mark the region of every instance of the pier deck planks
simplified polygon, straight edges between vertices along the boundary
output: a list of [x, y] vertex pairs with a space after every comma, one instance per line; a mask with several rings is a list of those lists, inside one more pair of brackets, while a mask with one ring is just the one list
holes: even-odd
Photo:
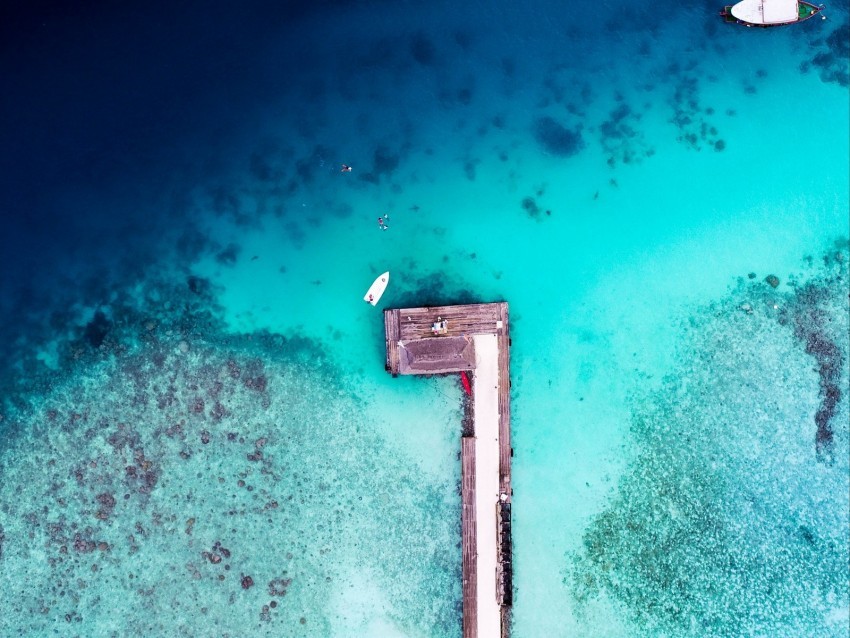
[[475, 439], [471, 437], [462, 437], [461, 441], [462, 507], [462, 587], [463, 609], [463, 638], [477, 638], [477, 534], [475, 478]]

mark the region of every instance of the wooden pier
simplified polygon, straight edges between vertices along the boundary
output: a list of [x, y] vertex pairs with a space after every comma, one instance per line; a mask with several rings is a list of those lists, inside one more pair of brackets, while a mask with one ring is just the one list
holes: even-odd
[[461, 437], [463, 638], [506, 638], [508, 634], [513, 580], [511, 516], [510, 374], [510, 340], [507, 302], [385, 310], [386, 370], [392, 374], [442, 374], [463, 372], [472, 377], [473, 433]]

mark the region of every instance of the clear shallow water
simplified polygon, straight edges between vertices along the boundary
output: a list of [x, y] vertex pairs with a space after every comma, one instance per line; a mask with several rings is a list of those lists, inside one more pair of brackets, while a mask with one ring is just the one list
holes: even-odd
[[[612, 5], [593, 23], [575, 21], [562, 6], [333, 5], [309, 10], [199, 8], [165, 18], [118, 13], [12, 15], [18, 45], [3, 50], [7, 147], [3, 154], [5, 358], [2, 526], [3, 630], [11, 636], [58, 632], [181, 635], [459, 636], [458, 391], [454, 379], [391, 379], [384, 373], [380, 315], [359, 300], [367, 284], [385, 268], [393, 272], [386, 305], [505, 299], [512, 305], [513, 337], [517, 636], [845, 635], [847, 624], [847, 395], [828, 411], [832, 456], [816, 453], [817, 420], [830, 386], [847, 387], [847, 250], [848, 152], [847, 45], [834, 32], [847, 21], [845, 7], [830, 8], [830, 21], [756, 33], [716, 23], [713, 6], [672, 10], [670, 20]], [[380, 232], [374, 220], [388, 212], [391, 230]], [[762, 280], [770, 273], [781, 279], [775, 290]]]

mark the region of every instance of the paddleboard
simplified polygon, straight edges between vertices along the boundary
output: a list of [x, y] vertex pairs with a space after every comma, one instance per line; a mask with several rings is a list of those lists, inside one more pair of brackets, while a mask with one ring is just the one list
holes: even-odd
[[471, 396], [472, 392], [471, 391], [471, 385], [468, 374], [464, 371], [461, 371], [460, 374], [463, 387], [466, 394]]
[[364, 301], [374, 306], [376, 305], [385, 291], [389, 281], [390, 272], [385, 272], [376, 279], [370, 287], [364, 297]]

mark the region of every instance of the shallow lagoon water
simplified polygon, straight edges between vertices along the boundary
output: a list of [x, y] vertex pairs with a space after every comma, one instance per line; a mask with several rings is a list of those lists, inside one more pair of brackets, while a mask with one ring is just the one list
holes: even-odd
[[[6, 151], [7, 178], [2, 193], [13, 218], [34, 217], [38, 231], [11, 220], [4, 269], [5, 344], [1, 588], [3, 634], [155, 635], [460, 636], [458, 461], [461, 395], [455, 379], [393, 379], [384, 373], [381, 316], [359, 299], [376, 274], [392, 271], [386, 306], [505, 300], [512, 305], [516, 589], [514, 636], [846, 635], [847, 622], [847, 392], [829, 410], [830, 453], [817, 446], [818, 421], [829, 386], [847, 387], [848, 107], [842, 7], [831, 8], [829, 22], [758, 32], [717, 24], [712, 6], [673, 11], [668, 22], [612, 4], [598, 20], [576, 22], [562, 6], [373, 4], [298, 11], [215, 9], [193, 28], [194, 13], [176, 14], [171, 27], [142, 22], [172, 56], [163, 80], [143, 58], [129, 65], [139, 103], [125, 102], [105, 124], [72, 108], [116, 100], [85, 63], [116, 42], [76, 42], [81, 24], [121, 24], [126, 14], [49, 15], [48, 42], [77, 52], [84, 92], [54, 84], [60, 98], [40, 116], [22, 114], [36, 77], [54, 79], [33, 53], [13, 77], [22, 99], [3, 106], [27, 126], [55, 131], [22, 138], [23, 160]], [[389, 231], [379, 231], [375, 218], [389, 213]], [[42, 159], [55, 143], [63, 160]], [[82, 121], [87, 133], [57, 126]]]

